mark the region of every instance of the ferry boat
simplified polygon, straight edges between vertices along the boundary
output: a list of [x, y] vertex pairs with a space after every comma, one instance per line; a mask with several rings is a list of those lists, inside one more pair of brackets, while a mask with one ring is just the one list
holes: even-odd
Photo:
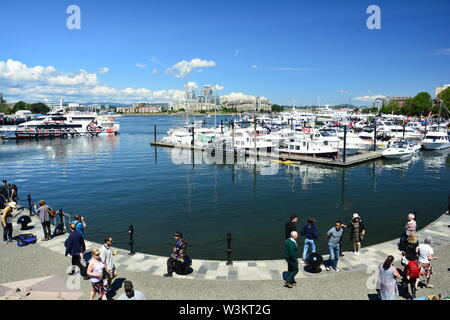
[[22, 123], [17, 126], [15, 130], [15, 136], [18, 138], [28, 138], [51, 137], [87, 135], [114, 134], [118, 134], [121, 126], [116, 122], [114, 117], [108, 116], [99, 116], [95, 113], [79, 112], [70, 112], [66, 113], [61, 109], [40, 117], [34, 120]]

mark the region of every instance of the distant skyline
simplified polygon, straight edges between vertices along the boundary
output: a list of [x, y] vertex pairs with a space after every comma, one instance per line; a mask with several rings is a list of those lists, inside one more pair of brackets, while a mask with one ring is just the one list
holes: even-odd
[[[19, 2], [0, 2], [0, 91], [8, 101], [24, 100], [34, 102], [63, 97], [66, 101], [83, 102], [105, 101], [127, 103], [140, 101], [161, 102], [183, 97], [185, 84], [196, 86], [213, 85], [218, 95], [247, 95], [268, 97], [273, 103], [284, 105], [316, 105], [320, 96], [320, 104], [340, 104], [371, 105], [375, 98], [381, 96], [412, 96], [421, 91], [429, 92], [434, 98], [435, 87], [450, 83], [450, 0], [436, 0], [432, 2], [399, 0], [379, 1], [353, 0], [343, 1], [331, 0], [314, 2], [293, 0], [265, 1], [184, 1], [174, 0], [169, 2], [143, 1], [32, 0]], [[369, 30], [365, 23], [372, 14], [365, 12], [370, 5], [377, 5], [381, 10], [381, 29]], [[70, 30], [66, 25], [70, 15], [66, 11], [70, 5], [78, 5], [81, 11], [81, 29]]]

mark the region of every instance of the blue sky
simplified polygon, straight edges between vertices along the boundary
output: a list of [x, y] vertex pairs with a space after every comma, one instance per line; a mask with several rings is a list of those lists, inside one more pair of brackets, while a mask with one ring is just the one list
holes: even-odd
[[[321, 104], [335, 104], [352, 102], [361, 105], [370, 105], [370, 96], [413, 95], [420, 91], [427, 91], [434, 96], [434, 89], [442, 82], [450, 84], [450, 0], [421, 1], [388, 0], [272, 1], [181, 1], [53, 0], [35, 1], [1, 1], [0, 6], [1, 17], [0, 22], [0, 91], [10, 100], [26, 99], [35, 101], [64, 95], [67, 100], [100, 101], [166, 100], [181, 95], [185, 82], [194, 82], [200, 87], [205, 84], [218, 84], [219, 96], [234, 93], [268, 97], [276, 104], [315, 104], [319, 95]], [[366, 26], [367, 15], [366, 10], [369, 5], [378, 5], [381, 10], [381, 30], [369, 30]], [[66, 8], [71, 5], [78, 5], [81, 10], [81, 30], [68, 30]], [[168, 71], [182, 61], [194, 68], [184, 78]], [[194, 67], [193, 58], [204, 67]], [[41, 70], [37, 66], [54, 68]]]

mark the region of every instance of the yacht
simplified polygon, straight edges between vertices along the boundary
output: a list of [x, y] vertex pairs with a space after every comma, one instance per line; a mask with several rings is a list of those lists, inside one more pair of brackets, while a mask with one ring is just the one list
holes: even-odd
[[416, 148], [411, 147], [409, 144], [404, 141], [393, 141], [386, 150], [385, 149], [382, 153], [383, 158], [392, 159], [403, 160], [412, 158], [412, 157], [416, 151]]
[[450, 143], [449, 138], [447, 132], [441, 131], [429, 131], [425, 136], [421, 143], [423, 148], [429, 150], [437, 150], [444, 149], [450, 147]]

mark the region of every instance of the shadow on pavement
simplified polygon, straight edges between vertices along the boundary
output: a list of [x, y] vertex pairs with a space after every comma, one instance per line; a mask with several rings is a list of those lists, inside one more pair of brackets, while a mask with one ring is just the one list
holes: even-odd
[[122, 288], [123, 284], [126, 279], [127, 278], [118, 278], [114, 280], [111, 286], [111, 288], [109, 292], [107, 293], [107, 297], [108, 299], [112, 299], [116, 295], [118, 290]]

